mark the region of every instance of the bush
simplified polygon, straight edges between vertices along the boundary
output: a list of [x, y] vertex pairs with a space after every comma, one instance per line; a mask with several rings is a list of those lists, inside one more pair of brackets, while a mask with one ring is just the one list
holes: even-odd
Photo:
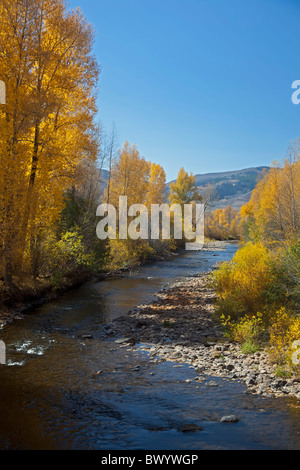
[[281, 255], [281, 284], [284, 285], [286, 291], [288, 295], [289, 300], [293, 303], [294, 308], [300, 310], [300, 239], [298, 241], [289, 246], [285, 249]]
[[139, 240], [135, 241], [129, 239], [127, 240], [109, 240], [109, 251], [108, 264], [109, 268], [114, 270], [121, 268], [132, 267], [140, 263], [144, 263], [148, 258], [154, 255], [154, 249], [149, 245], [148, 241], [143, 240]]
[[270, 344], [269, 348], [270, 356], [274, 362], [281, 365], [286, 364], [293, 368], [296, 364], [293, 363], [293, 358], [294, 350], [293, 346], [294, 342], [300, 340], [300, 316], [289, 310], [284, 307], [282, 307], [274, 313], [272, 324], [270, 328]]
[[251, 317], [246, 316], [238, 323], [233, 326], [233, 332], [232, 330], [233, 339], [238, 342], [243, 343], [249, 342], [249, 341], [253, 342], [258, 343], [261, 336], [264, 330], [263, 325], [262, 317], [259, 313], [255, 316]]
[[243, 354], [250, 354], [250, 355], [255, 353], [255, 352], [259, 351], [260, 347], [257, 343], [255, 343], [250, 340], [249, 340], [242, 344], [242, 346], [241, 350]]
[[53, 278], [55, 286], [61, 283], [64, 276], [73, 274], [79, 270], [92, 270], [95, 266], [95, 258], [93, 253], [89, 253], [83, 242], [83, 237], [79, 234], [77, 230], [73, 230], [62, 235], [60, 239], [57, 239], [54, 233], [48, 233], [41, 245], [42, 260], [41, 273], [47, 277]]
[[218, 298], [217, 307], [217, 312], [225, 317], [230, 316], [233, 321], [237, 320], [247, 314], [254, 315], [264, 307], [267, 293], [272, 283], [273, 277], [271, 258], [266, 248], [260, 243], [249, 243], [239, 249], [231, 262], [222, 264], [219, 270], [216, 270], [213, 275], [213, 283], [216, 289]]
[[268, 339], [269, 343], [268, 348], [271, 360], [284, 370], [299, 370], [298, 360], [295, 362], [295, 341], [300, 341], [300, 315], [296, 313], [299, 305], [300, 263], [300, 245], [298, 241], [289, 247], [277, 251], [276, 255], [272, 255], [261, 243], [249, 243], [239, 250], [230, 263], [223, 263], [219, 269], [213, 275], [213, 283], [217, 292], [217, 305], [216, 312], [224, 327], [229, 338], [241, 344], [243, 353], [252, 353], [258, 350], [262, 340]]
[[241, 319], [237, 322], [232, 321], [230, 317], [221, 316], [221, 321], [226, 330], [226, 335], [229, 339], [237, 342], [242, 345], [242, 352], [246, 354], [252, 354], [260, 349], [260, 343], [262, 338], [265, 331], [263, 324], [262, 314], [258, 314], [255, 316], [246, 316]]

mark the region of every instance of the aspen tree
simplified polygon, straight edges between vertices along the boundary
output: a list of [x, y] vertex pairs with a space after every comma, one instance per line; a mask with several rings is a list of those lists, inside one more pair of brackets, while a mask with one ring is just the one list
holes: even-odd
[[0, 121], [1, 171], [0, 208], [2, 221], [1, 250], [6, 280], [11, 283], [13, 274], [29, 262], [32, 273], [37, 274], [36, 257], [38, 240], [41, 233], [58, 219], [63, 206], [63, 194], [72, 184], [77, 167], [85, 159], [96, 159], [97, 141], [94, 133], [97, 108], [95, 91], [99, 70], [92, 53], [94, 33], [79, 9], [67, 11], [64, 0], [0, 0], [0, 28], [1, 78], [7, 82], [7, 104], [5, 112], [1, 110]]

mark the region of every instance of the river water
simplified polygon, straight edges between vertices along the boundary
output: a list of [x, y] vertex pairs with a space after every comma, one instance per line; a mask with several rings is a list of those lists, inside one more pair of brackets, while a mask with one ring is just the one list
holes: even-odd
[[[103, 339], [102, 333], [105, 323], [154, 298], [156, 292], [169, 283], [213, 268], [217, 262], [231, 259], [236, 249], [235, 244], [228, 244], [224, 251], [188, 252], [172, 260], [144, 266], [119, 279], [111, 279], [100, 282], [91, 281], [51, 302], [36, 309], [25, 318], [17, 321], [0, 331], [0, 339], [6, 343], [6, 365], [0, 365], [0, 449], [48, 449], [141, 450], [300, 449], [300, 402], [289, 399], [264, 398], [248, 394], [244, 385], [219, 378], [213, 378], [219, 386], [212, 388], [190, 380], [198, 374], [186, 364], [179, 366], [168, 362], [158, 363], [151, 361], [146, 352], [115, 343], [115, 338]], [[221, 416], [235, 414], [240, 419], [237, 424], [220, 423]], [[194, 432], [183, 432], [184, 425], [197, 425], [201, 430]], [[90, 334], [93, 338], [81, 338]]]

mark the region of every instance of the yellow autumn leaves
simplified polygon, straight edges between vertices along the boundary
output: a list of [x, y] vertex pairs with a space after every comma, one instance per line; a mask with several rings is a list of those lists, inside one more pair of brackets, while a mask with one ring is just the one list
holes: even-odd
[[[179, 172], [176, 181], [170, 185], [170, 194], [166, 190], [166, 174], [161, 165], [146, 160], [140, 154], [136, 146], [126, 141], [111, 165], [111, 174], [103, 198], [103, 202], [113, 205], [118, 210], [120, 196], [127, 196], [127, 206], [138, 204], [143, 204], [146, 208], [151, 209], [151, 205], [160, 205], [165, 203], [182, 205], [202, 200], [195, 186], [195, 176], [187, 173], [182, 167]], [[110, 269], [130, 267], [146, 260], [162, 256], [174, 250], [185, 243], [185, 239], [175, 240], [173, 235], [174, 214], [170, 213], [170, 239], [162, 239], [161, 235], [158, 239], [152, 239], [149, 232], [149, 238], [134, 240], [128, 237], [124, 239], [108, 240], [107, 245], [107, 262]], [[151, 214], [150, 209], [148, 213], [150, 223]], [[179, 220], [182, 225], [184, 220]]]
[[[96, 122], [97, 110], [96, 104], [99, 68], [93, 55], [94, 31], [79, 9], [67, 10], [65, 0], [32, 0], [28, 1], [0, 0], [0, 80], [6, 84], [6, 104], [0, 106], [0, 279], [3, 292], [11, 291], [11, 295], [26, 283], [34, 288], [36, 280], [58, 286], [64, 277], [81, 275], [84, 268], [94, 273], [102, 269], [124, 267], [176, 248], [174, 241], [123, 240], [99, 241], [96, 236], [96, 208], [102, 201], [118, 208], [119, 196], [126, 196], [128, 205], [143, 204], [148, 208], [153, 204], [168, 202], [166, 191], [166, 174], [161, 165], [148, 161], [141, 156], [136, 146], [126, 142], [117, 154], [114, 134], [106, 150], [100, 124]], [[195, 178], [182, 169], [171, 190], [170, 198], [183, 203], [196, 199]], [[103, 163], [109, 157], [109, 176], [104, 194]]]
[[140, 156], [140, 153], [135, 145], [130, 145], [127, 140], [122, 148], [118, 158], [113, 162], [109, 186], [106, 190], [104, 196], [104, 201], [118, 208], [119, 196], [127, 196], [128, 207], [137, 203], [144, 204], [149, 207], [153, 204], [160, 204], [164, 201], [165, 195], [165, 191], [166, 175], [164, 170], [161, 165], [153, 163]]
[[227, 208], [221, 209], [217, 209], [211, 213], [207, 214], [205, 221], [205, 233], [207, 238], [218, 240], [237, 240], [241, 237], [240, 226], [240, 215], [238, 210], [234, 209], [230, 206], [225, 207]]
[[[165, 199], [165, 191], [166, 175], [164, 170], [161, 165], [146, 161], [140, 154], [136, 146], [126, 141], [123, 147], [112, 163], [110, 177], [103, 198], [103, 202], [113, 205], [118, 210], [120, 196], [126, 196], [127, 200], [128, 206], [139, 203], [149, 207], [153, 204], [161, 204]], [[163, 252], [166, 247], [163, 243], [153, 243], [147, 240], [132, 240], [130, 238], [123, 240], [109, 240], [107, 249], [108, 255], [107, 260], [107, 264], [110, 269], [115, 269], [133, 266], [144, 261], [154, 255], [158, 251]]]
[[67, 11], [64, 0], [53, 0], [22, 2], [15, 0], [0, 0], [0, 42], [1, 58], [0, 79], [5, 82], [7, 91], [6, 105], [0, 107], [0, 215], [1, 219], [0, 238], [1, 276], [8, 284], [12, 284], [14, 274], [23, 272], [27, 276], [38, 274], [39, 254], [38, 248], [45, 233], [58, 219], [63, 206], [63, 193], [75, 184], [74, 179], [77, 169], [85, 159], [95, 163], [97, 152], [97, 143], [95, 118], [96, 110], [96, 87], [98, 75], [98, 67], [92, 55], [93, 31], [79, 10]]
[[248, 225], [249, 235], [250, 239], [260, 239], [270, 245], [278, 245], [283, 242], [291, 240], [299, 235], [300, 225], [300, 173], [299, 142], [290, 145], [287, 157], [281, 166], [277, 163], [274, 164], [265, 176], [257, 185], [250, 201], [241, 211], [242, 224]]
[[275, 162], [270, 170], [258, 183], [248, 204], [242, 207], [240, 214], [240, 233], [243, 239], [243, 243], [230, 263], [224, 263], [213, 275], [213, 282], [217, 291], [217, 313], [231, 338], [247, 346], [249, 352], [256, 350], [262, 344], [268, 347], [272, 359], [278, 364], [291, 370], [297, 367], [292, 363], [293, 343], [300, 340], [300, 148], [298, 141], [290, 145], [287, 157], [281, 166]]
[[258, 312], [265, 302], [264, 293], [270, 286], [272, 282], [272, 272], [270, 256], [266, 249], [262, 243], [250, 243], [239, 249], [231, 262], [222, 264], [219, 270], [217, 270], [214, 276], [219, 297], [222, 300], [221, 307], [224, 311], [224, 305], [226, 304], [225, 314], [227, 311], [231, 318], [237, 320], [246, 314]]

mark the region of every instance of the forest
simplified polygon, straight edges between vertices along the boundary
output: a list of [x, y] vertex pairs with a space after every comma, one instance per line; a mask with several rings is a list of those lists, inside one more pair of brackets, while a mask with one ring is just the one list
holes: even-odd
[[[180, 242], [166, 241], [99, 240], [96, 235], [96, 208], [101, 202], [116, 205], [120, 195], [127, 196], [129, 205], [139, 203], [149, 206], [166, 201], [166, 175], [162, 165], [148, 161], [140, 155], [137, 146], [126, 141], [119, 149], [116, 129], [107, 132], [97, 118], [97, 102], [100, 68], [93, 54], [95, 32], [80, 10], [67, 10], [64, 0], [4, 1], [0, 3], [2, 24], [0, 35], [1, 66], [0, 79], [6, 86], [6, 103], [0, 107], [0, 156], [1, 160], [0, 203], [1, 222], [0, 235], [0, 301], [5, 303], [51, 289], [60, 289], [85, 279], [91, 275], [118, 269], [124, 269], [179, 249]], [[195, 178], [182, 169], [167, 199], [182, 204], [201, 199], [195, 187]], [[103, 168], [109, 169], [108, 181], [103, 182]]]

